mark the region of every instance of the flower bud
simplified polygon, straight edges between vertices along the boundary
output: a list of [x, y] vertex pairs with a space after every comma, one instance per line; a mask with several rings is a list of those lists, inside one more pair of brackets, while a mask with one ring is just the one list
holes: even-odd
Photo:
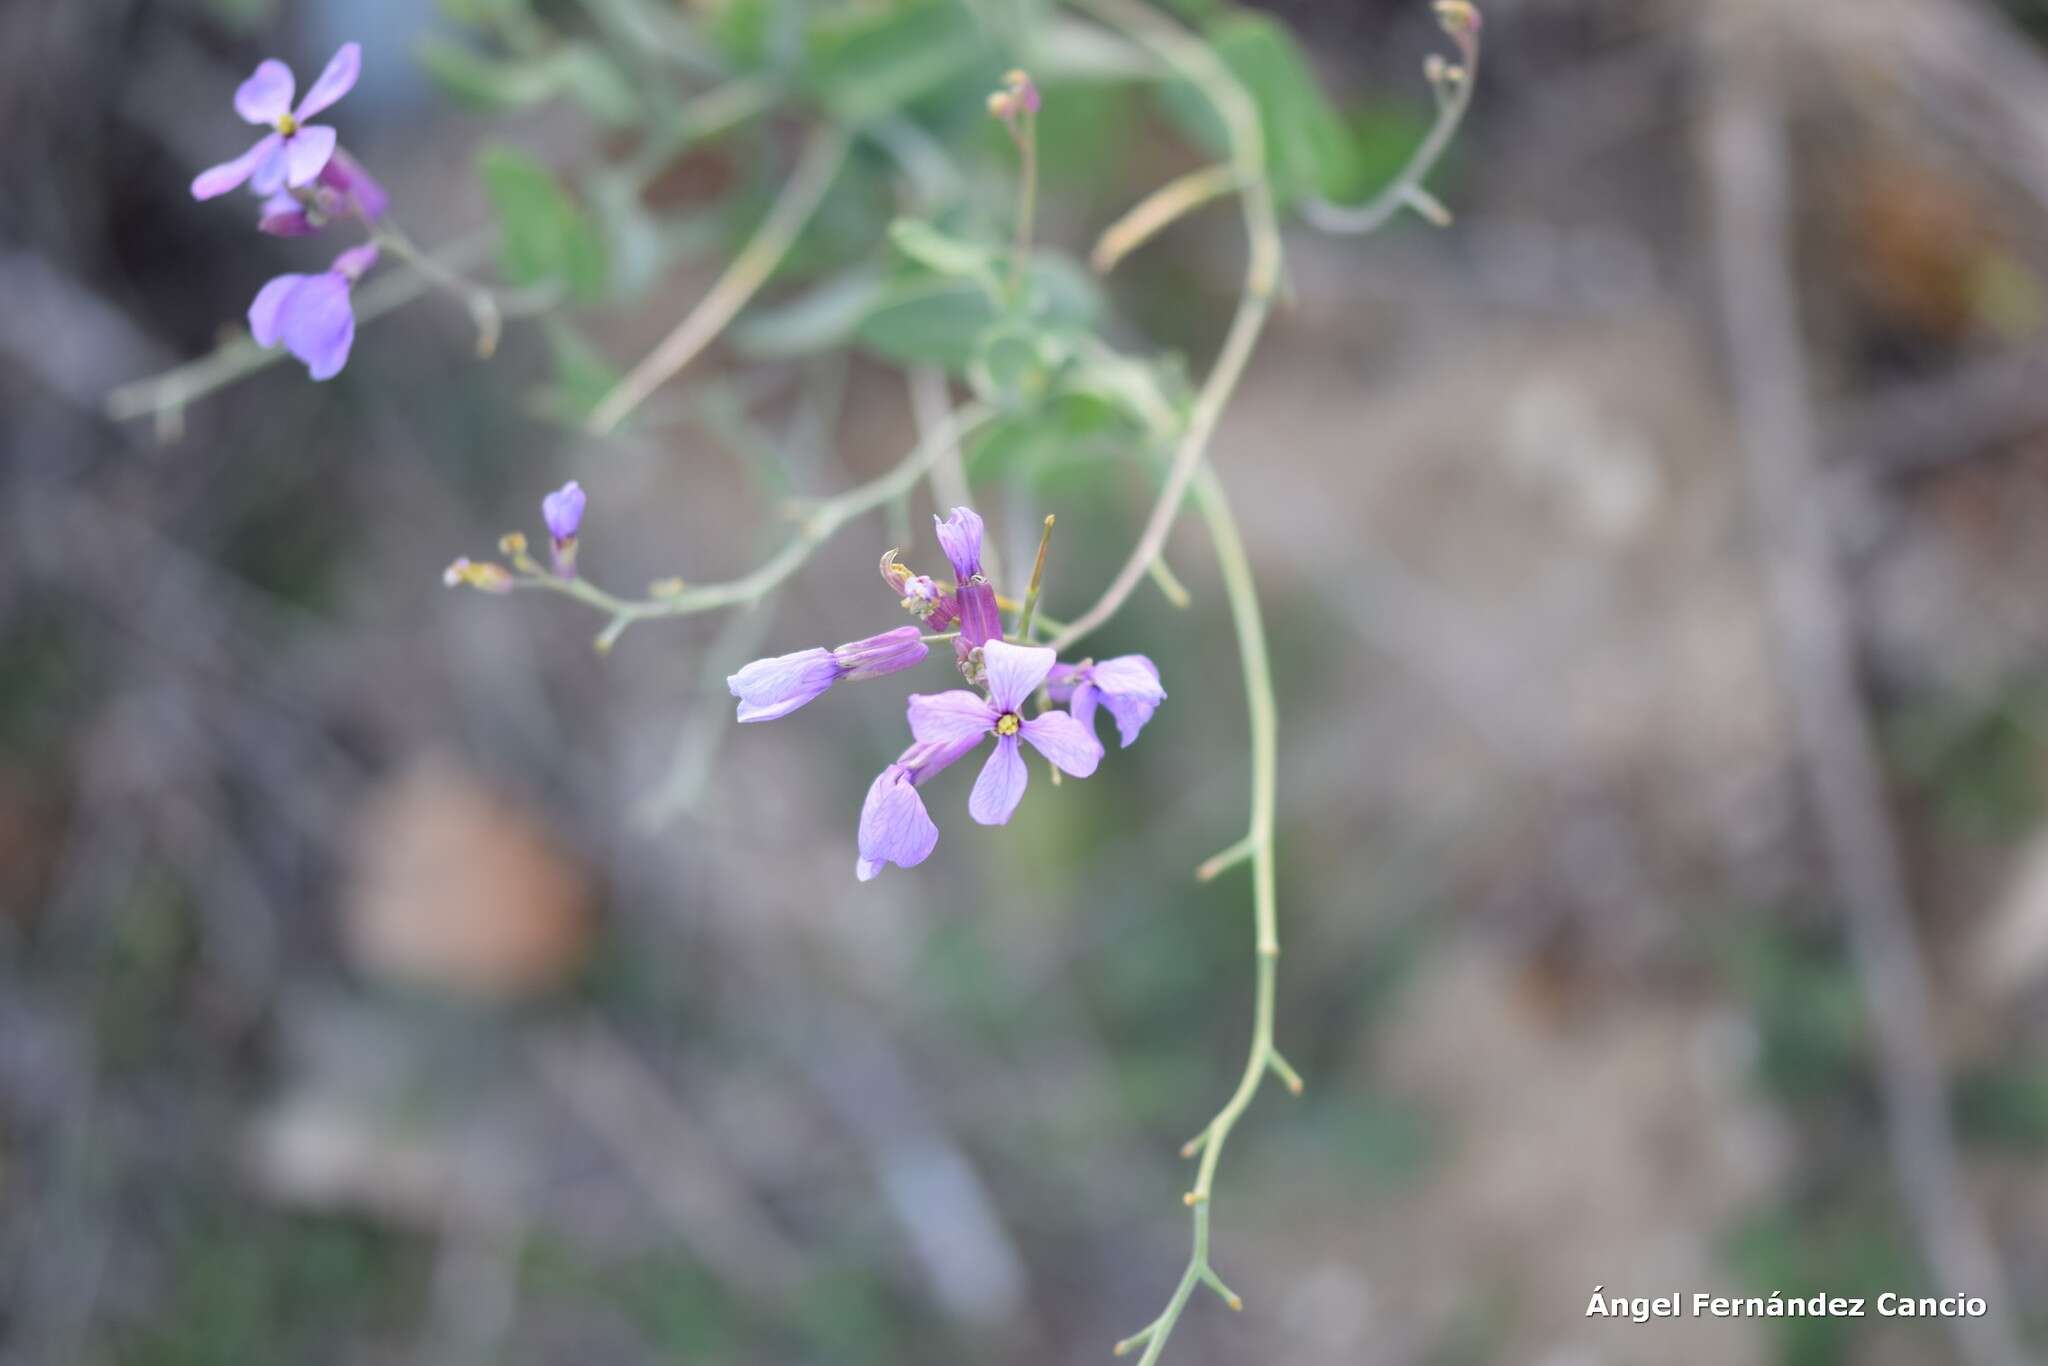
[[918, 627], [906, 626], [836, 647], [831, 653], [846, 680], [857, 680], [878, 677], [912, 667], [921, 662], [929, 652]]

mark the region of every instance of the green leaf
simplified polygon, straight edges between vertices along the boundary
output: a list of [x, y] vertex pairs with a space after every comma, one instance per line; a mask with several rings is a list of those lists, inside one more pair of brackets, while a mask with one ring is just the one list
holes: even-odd
[[976, 65], [994, 67], [996, 59], [984, 30], [965, 6], [950, 0], [914, 0], [878, 8], [863, 6], [826, 6], [809, 24], [799, 85], [842, 122], [862, 122], [885, 115], [967, 76]]
[[952, 236], [921, 220], [899, 219], [890, 224], [889, 237], [892, 245], [905, 256], [939, 275], [971, 279], [992, 285], [997, 281], [996, 268], [1000, 249]]
[[542, 57], [514, 60], [494, 58], [447, 39], [429, 35], [416, 45], [415, 56], [426, 70], [452, 97], [476, 107], [494, 110], [526, 107], [564, 96], [573, 99], [600, 120], [615, 127], [630, 124], [639, 116], [637, 98], [627, 76], [602, 52], [586, 43], [566, 43]]
[[791, 299], [769, 306], [752, 309], [728, 331], [728, 339], [739, 349], [756, 357], [777, 358], [809, 355], [844, 346], [853, 339], [870, 313], [882, 303], [889, 289], [880, 273], [872, 267], [857, 267], [823, 281]]
[[[1355, 171], [1357, 151], [1343, 121], [1326, 97], [1298, 42], [1284, 25], [1264, 15], [1235, 11], [1207, 25], [1205, 34], [1215, 51], [1255, 101], [1263, 128], [1268, 174], [1277, 197], [1285, 204], [1310, 194], [1328, 195], [1341, 191]], [[1183, 82], [1165, 88], [1167, 110], [1191, 135], [1223, 154], [1229, 145], [1223, 127], [1203, 96]]]
[[856, 333], [863, 345], [897, 362], [938, 362], [957, 370], [971, 353], [978, 337], [998, 317], [984, 290], [971, 282], [928, 276], [892, 283], [875, 306], [863, 317]]
[[999, 322], [978, 336], [966, 374], [980, 399], [998, 408], [1013, 409], [1033, 407], [1048, 395], [1070, 353], [1063, 342], [1049, 334], [1018, 323]]
[[[892, 280], [858, 327], [858, 339], [871, 350], [898, 362], [938, 362], [959, 373], [965, 369], [985, 331], [1006, 318], [985, 288], [969, 280], [921, 274]], [[1026, 286], [1027, 306], [1013, 321], [1036, 322], [1049, 331], [1091, 327], [1100, 313], [1100, 297], [1087, 273], [1066, 257], [1043, 253], [1034, 258]]]
[[500, 222], [500, 269], [509, 282], [523, 287], [561, 279], [580, 300], [593, 301], [603, 294], [608, 274], [608, 258], [601, 236], [545, 166], [524, 153], [505, 147], [487, 148], [478, 159], [485, 190]]
[[557, 315], [544, 318], [543, 328], [554, 369], [554, 382], [535, 395], [538, 412], [570, 426], [580, 426], [601, 399], [613, 390], [621, 378], [619, 371], [582, 333]]

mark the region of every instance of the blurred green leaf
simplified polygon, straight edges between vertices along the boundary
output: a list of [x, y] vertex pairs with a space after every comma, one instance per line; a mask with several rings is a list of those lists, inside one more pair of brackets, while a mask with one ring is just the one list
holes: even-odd
[[880, 270], [864, 265], [826, 279], [795, 296], [771, 306], [753, 308], [729, 330], [728, 338], [739, 350], [755, 356], [777, 358], [814, 354], [842, 346], [853, 339], [867, 316], [882, 302], [889, 288]]
[[939, 275], [976, 280], [994, 294], [1001, 288], [996, 268], [1003, 249], [953, 236], [922, 220], [904, 218], [895, 220], [889, 227], [889, 242], [903, 255]]
[[[969, 281], [921, 274], [889, 281], [876, 305], [863, 318], [856, 334], [866, 347], [892, 360], [941, 363], [958, 373], [969, 363], [983, 334], [1003, 318], [986, 289]], [[1025, 318], [1053, 328], [1088, 326], [1099, 313], [1100, 299], [1092, 280], [1065, 258], [1043, 253], [1035, 259], [1027, 288], [1029, 303]]]
[[884, 115], [965, 77], [978, 64], [989, 66], [992, 81], [997, 60], [984, 29], [964, 5], [947, 0], [911, 0], [878, 8], [863, 6], [826, 6], [807, 28], [800, 87], [840, 120], [857, 123]]
[[586, 43], [566, 43], [544, 56], [527, 59], [503, 59], [484, 55], [462, 44], [431, 35], [417, 43], [414, 54], [430, 76], [454, 98], [482, 109], [522, 108], [563, 96], [574, 100], [602, 122], [620, 127], [634, 122], [639, 114], [638, 100], [629, 78], [601, 51]]
[[1034, 406], [1048, 395], [1069, 353], [1065, 344], [1054, 335], [1029, 326], [1000, 321], [978, 335], [966, 374], [980, 399], [1002, 410]]
[[545, 166], [524, 153], [505, 147], [487, 148], [479, 158], [479, 172], [500, 225], [500, 267], [508, 281], [522, 287], [559, 279], [579, 298], [588, 301], [602, 296], [609, 271], [605, 245], [594, 227]]
[[543, 330], [553, 366], [553, 382], [539, 392], [536, 406], [543, 415], [570, 426], [580, 426], [601, 399], [615, 388], [622, 375], [606, 356], [568, 321], [556, 315], [543, 319]]
[[[1235, 11], [1205, 26], [1205, 36], [1256, 104], [1263, 127], [1269, 178], [1283, 205], [1310, 194], [1334, 194], [1345, 189], [1347, 178], [1356, 175], [1357, 150], [1342, 119], [1327, 99], [1298, 42], [1284, 25], [1268, 16]], [[1203, 96], [1183, 82], [1166, 86], [1163, 95], [1169, 113], [1197, 139], [1223, 155], [1229, 144], [1223, 127]]]

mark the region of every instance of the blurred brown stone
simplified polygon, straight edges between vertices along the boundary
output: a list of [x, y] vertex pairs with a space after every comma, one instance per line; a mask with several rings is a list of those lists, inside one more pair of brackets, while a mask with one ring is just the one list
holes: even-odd
[[370, 976], [477, 997], [508, 999], [543, 993], [562, 984], [584, 960], [594, 930], [594, 896], [590, 881], [539, 820], [446, 757], [429, 757], [397, 776], [365, 801], [355, 847], [351, 883], [342, 908], [342, 940], [355, 966]]

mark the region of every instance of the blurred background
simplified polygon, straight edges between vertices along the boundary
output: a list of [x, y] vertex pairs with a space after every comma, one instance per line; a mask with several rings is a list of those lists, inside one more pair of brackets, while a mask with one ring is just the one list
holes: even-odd
[[[263, 280], [333, 249], [255, 236], [240, 199], [193, 204], [190, 176], [243, 146], [228, 95], [263, 55], [311, 75], [343, 39], [364, 43], [363, 82], [331, 116], [423, 244], [470, 240], [492, 220], [473, 162], [488, 141], [573, 169], [634, 145], [576, 98], [461, 99], [474, 14], [380, 0], [22, 0], [0, 8], [0, 1359], [29, 1363], [1092, 1363], [1157, 1312], [1187, 1256], [1180, 1145], [1228, 1094], [1249, 1032], [1252, 935], [1243, 873], [1198, 886], [1189, 870], [1242, 833], [1247, 779], [1235, 648], [1207, 540], [1190, 524], [1170, 546], [1190, 610], [1145, 587], [1091, 648], [1151, 655], [1171, 695], [1142, 740], [1085, 783], [1036, 787], [1006, 831], [967, 820], [965, 769], [927, 790], [944, 837], [928, 865], [856, 884], [853, 827], [870, 776], [901, 747], [901, 679], [845, 689], [776, 726], [735, 728], [722, 676], [747, 659], [900, 625], [872, 567], [890, 544], [935, 567], [924, 502], [846, 527], [762, 609], [636, 627], [604, 658], [578, 603], [443, 590], [448, 560], [483, 555], [567, 477], [590, 491], [581, 564], [607, 586], [732, 577], [778, 543], [780, 498], [841, 488], [897, 459], [916, 431], [900, 372], [862, 353], [780, 361], [715, 348], [625, 438], [598, 442], [562, 420], [563, 389], [640, 357], [699, 296], [794, 159], [795, 120], [689, 151], [605, 226], [622, 243], [658, 208], [659, 242], [572, 331], [521, 319], [484, 364], [460, 305], [430, 296], [365, 326], [339, 379], [269, 367], [163, 421], [109, 418], [108, 392], [212, 349]], [[1309, 1087], [1261, 1094], [1222, 1162], [1213, 1256], [1247, 1309], [1196, 1300], [1167, 1361], [1560, 1366], [1877, 1366], [2001, 1359], [1934, 1321], [1586, 1319], [1589, 1294], [1932, 1293], [1928, 1220], [1996, 1259], [1999, 1313], [2048, 1343], [2048, 8], [1988, 0], [1491, 0], [1476, 110], [1433, 187], [1458, 216], [1447, 232], [1407, 218], [1368, 240], [1289, 231], [1290, 291], [1213, 446], [1259, 571], [1282, 695], [1279, 1039]], [[1443, 39], [1419, 0], [1276, 3], [1344, 117], [1363, 194], [1429, 124], [1421, 62]], [[1026, 564], [1042, 515], [1059, 515], [1045, 609], [1078, 613], [1120, 563], [1152, 487], [1082, 443], [976, 479], [1004, 562]], [[1149, 97], [1047, 83], [1044, 239], [1071, 251], [1198, 154]], [[1223, 206], [1178, 224], [1108, 280], [1114, 334], [1204, 371], [1235, 300], [1244, 243]], [[1952, 1121], [1921, 1205], [1902, 1196], [1885, 1117], [1931, 1085]], [[848, 193], [806, 241], [870, 240], [892, 208]], [[605, 34], [619, 7], [560, 5], [549, 16]]]

